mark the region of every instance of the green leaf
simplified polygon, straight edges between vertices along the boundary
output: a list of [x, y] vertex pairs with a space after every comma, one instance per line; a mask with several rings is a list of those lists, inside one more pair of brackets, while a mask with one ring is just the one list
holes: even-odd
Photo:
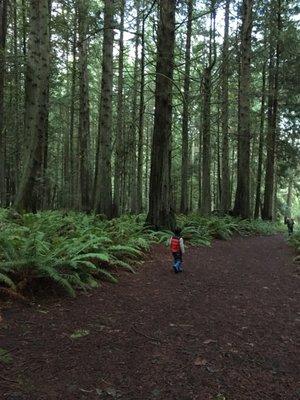
[[3, 364], [8, 364], [12, 363], [13, 359], [9, 352], [5, 349], [4, 348], [0, 348], [0, 362], [5, 363]]
[[102, 261], [108, 262], [109, 260], [110, 259], [108, 254], [106, 253], [88, 253], [84, 254], [81, 254], [72, 259], [75, 261], [85, 260], [96, 259]]
[[87, 336], [91, 333], [90, 332], [89, 330], [81, 329], [77, 329], [79, 330], [75, 330], [73, 334], [72, 334], [69, 336], [73, 339], [76, 339]]

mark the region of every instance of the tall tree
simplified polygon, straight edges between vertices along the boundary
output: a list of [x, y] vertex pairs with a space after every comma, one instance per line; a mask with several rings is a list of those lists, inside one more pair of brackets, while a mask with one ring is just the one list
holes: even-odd
[[79, 189], [80, 193], [79, 202], [79, 209], [84, 210], [89, 210], [91, 205], [91, 175], [89, 159], [90, 131], [90, 116], [89, 93], [88, 61], [88, 40], [87, 36], [88, 30], [88, 22], [89, 0], [79, 0], [78, 12], [79, 46], [78, 52], [79, 54], [79, 77], [80, 93], [79, 116], [79, 128], [78, 132], [79, 148]]
[[221, 92], [222, 96], [221, 107], [221, 115], [222, 137], [222, 155], [221, 168], [222, 172], [221, 187], [221, 209], [226, 212], [230, 210], [231, 206], [230, 183], [229, 160], [229, 142], [228, 121], [229, 115], [228, 88], [229, 66], [229, 20], [230, 0], [226, 0], [225, 9], [224, 39], [223, 44], [222, 54], [221, 75]]
[[113, 215], [112, 203], [111, 160], [112, 146], [111, 148], [112, 130], [112, 98], [113, 76], [113, 43], [114, 35], [113, 26], [114, 20], [115, 0], [105, 0], [104, 15], [103, 47], [102, 62], [102, 69], [101, 90], [99, 116], [98, 139], [96, 157], [96, 169], [94, 195], [94, 207], [96, 211], [110, 217]]
[[201, 205], [201, 210], [202, 214], [208, 214], [211, 210], [211, 137], [211, 108], [212, 78], [212, 72], [216, 62], [215, 26], [215, 0], [211, 0], [211, 5], [212, 11], [210, 21], [209, 46], [208, 62], [204, 69], [203, 76], [203, 104], [202, 129], [203, 133], [202, 146], [202, 182]]
[[5, 205], [6, 190], [5, 173], [5, 134], [4, 111], [4, 88], [6, 67], [5, 64], [6, 40], [7, 30], [7, 20], [8, 0], [2, 0], [0, 3], [0, 205]]
[[26, 67], [25, 102], [25, 140], [29, 139], [29, 144], [26, 150], [23, 172], [16, 198], [15, 204], [17, 208], [23, 209], [29, 211], [35, 211], [42, 207], [44, 199], [45, 189], [45, 171], [47, 151], [48, 117], [49, 108], [48, 104], [49, 100], [50, 44], [49, 35], [49, 0], [30, 0], [30, 27]]
[[137, 211], [137, 144], [137, 138], [138, 106], [138, 97], [139, 87], [138, 83], [139, 75], [139, 66], [140, 62], [139, 55], [140, 33], [140, 14], [139, 3], [137, 3], [136, 33], [135, 38], [135, 50], [133, 79], [132, 102], [131, 116], [129, 136], [128, 141], [129, 154], [130, 156], [128, 161], [129, 163], [129, 187], [128, 196], [130, 199], [130, 209], [133, 213]]
[[123, 160], [125, 155], [124, 152], [124, 106], [124, 22], [125, 4], [125, 0], [120, 0], [120, 30], [119, 47], [118, 70], [118, 88], [117, 111], [116, 138], [115, 170], [114, 173], [114, 207], [116, 215], [120, 215], [121, 211], [121, 206], [123, 203], [122, 199], [123, 195], [122, 186], [122, 177], [124, 180]]
[[253, 0], [243, 0], [242, 7], [242, 20], [241, 33], [240, 56], [239, 82], [238, 107], [238, 142], [237, 185], [234, 208], [234, 214], [243, 218], [250, 218], [250, 144], [251, 140], [250, 123], [250, 70], [251, 48], [252, 20], [252, 14]]
[[275, 21], [271, 21], [270, 38], [270, 51], [269, 66], [268, 89], [267, 134], [266, 143], [267, 149], [266, 168], [264, 197], [264, 202], [262, 212], [262, 218], [268, 220], [272, 220], [274, 216], [273, 210], [274, 202], [275, 169], [275, 158], [276, 150], [277, 128], [278, 101], [279, 79], [280, 46], [281, 16], [281, 0], [272, 0], [270, 7], [270, 17], [273, 18], [275, 14]]
[[143, 152], [144, 148], [144, 129], [145, 107], [145, 58], [146, 54], [145, 43], [145, 27], [147, 15], [146, 16], [144, 5], [145, 7], [145, 1], [143, 1], [142, 28], [141, 26], [141, 52], [140, 75], [140, 97], [139, 108], [138, 131], [138, 148], [137, 171], [137, 179], [136, 188], [137, 192], [136, 196], [137, 202], [137, 212], [139, 213], [143, 211], [143, 166], [144, 156]]
[[151, 156], [150, 190], [149, 197], [149, 210], [146, 221], [149, 225], [157, 227], [171, 228], [175, 223], [175, 218], [172, 211], [170, 201], [170, 182], [171, 160], [171, 148], [170, 144], [171, 138], [172, 106], [172, 96], [174, 61], [175, 27], [175, 16], [176, 0], [167, 1], [159, 0], [159, 20], [157, 44], [157, 53], [156, 76], [154, 126]]
[[75, 108], [77, 89], [77, 79], [78, 75], [77, 66], [77, 49], [78, 27], [78, 7], [75, 7], [74, 13], [71, 51], [72, 57], [72, 63], [70, 71], [70, 100], [69, 118], [68, 125], [69, 125], [68, 136], [66, 139], [67, 152], [69, 155], [67, 166], [67, 177], [66, 177], [68, 184], [68, 200], [67, 205], [74, 207], [75, 188], [77, 187], [76, 183], [77, 171], [75, 171], [74, 130], [75, 132]]
[[191, 61], [190, 63], [191, 55], [191, 41], [192, 29], [193, 7], [193, 0], [188, 0], [188, 10], [187, 29], [186, 36], [185, 59], [184, 86], [182, 124], [182, 156], [181, 179], [181, 197], [180, 210], [183, 214], [188, 212], [188, 162], [189, 156], [188, 152], [189, 148], [189, 110], [190, 106], [189, 102], [190, 98], [190, 75]]
[[265, 99], [266, 95], [265, 91], [266, 71], [266, 65], [267, 65], [266, 61], [263, 63], [262, 78], [261, 100], [260, 119], [259, 142], [258, 156], [258, 160], [256, 186], [255, 208], [254, 209], [254, 218], [259, 218], [260, 211], [261, 207], [261, 189], [262, 173], [263, 159], [264, 137], [265, 113]]

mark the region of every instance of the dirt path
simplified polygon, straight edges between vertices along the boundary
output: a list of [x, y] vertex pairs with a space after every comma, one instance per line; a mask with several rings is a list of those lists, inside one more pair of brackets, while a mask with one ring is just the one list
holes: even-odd
[[[0, 331], [0, 347], [9, 350], [14, 361], [4, 366], [0, 363], [0, 399], [13, 400], [95, 400], [113, 399], [130, 400], [268, 400], [295, 400], [300, 398], [300, 389], [296, 382], [299, 377], [296, 348], [297, 333], [296, 326], [300, 322], [299, 303], [299, 279], [292, 274], [292, 251], [280, 236], [269, 237], [239, 238], [226, 242], [216, 241], [211, 248], [190, 248], [185, 259], [185, 273], [176, 275], [171, 271], [168, 251], [162, 247], [156, 247], [151, 260], [144, 265], [137, 275], [124, 275], [118, 285], [104, 284], [100, 289], [74, 299], [61, 299], [59, 303], [46, 303], [29, 308], [18, 306], [6, 310]], [[79, 328], [84, 336], [77, 338], [70, 337]]]

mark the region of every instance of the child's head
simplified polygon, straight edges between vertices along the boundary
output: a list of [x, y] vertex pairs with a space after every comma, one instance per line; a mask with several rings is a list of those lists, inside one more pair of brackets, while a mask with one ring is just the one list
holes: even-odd
[[174, 233], [176, 236], [180, 236], [181, 232], [181, 228], [179, 227], [175, 227], [174, 232]]

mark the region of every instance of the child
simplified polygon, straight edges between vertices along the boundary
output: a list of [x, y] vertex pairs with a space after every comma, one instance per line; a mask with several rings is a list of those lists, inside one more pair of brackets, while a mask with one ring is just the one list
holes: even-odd
[[288, 233], [290, 237], [293, 233], [294, 222], [293, 218], [288, 218], [287, 217], [286, 222], [288, 229]]
[[182, 230], [178, 227], [177, 226], [174, 230], [174, 236], [173, 236], [169, 239], [169, 243], [172, 253], [174, 259], [173, 266], [174, 272], [177, 273], [182, 272], [182, 253], [183, 255], [185, 251], [183, 239], [180, 235], [181, 231]]

